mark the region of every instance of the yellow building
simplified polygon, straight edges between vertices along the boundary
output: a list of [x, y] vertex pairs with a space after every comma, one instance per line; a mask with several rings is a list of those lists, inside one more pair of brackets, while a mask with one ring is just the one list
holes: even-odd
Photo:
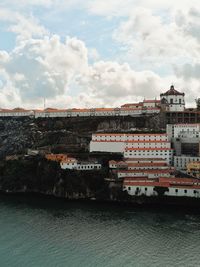
[[200, 178], [200, 161], [198, 162], [191, 162], [187, 164], [187, 173], [192, 176], [196, 178]]
[[60, 162], [64, 160], [67, 160], [68, 156], [65, 154], [46, 154], [45, 157], [47, 160], [55, 161]]

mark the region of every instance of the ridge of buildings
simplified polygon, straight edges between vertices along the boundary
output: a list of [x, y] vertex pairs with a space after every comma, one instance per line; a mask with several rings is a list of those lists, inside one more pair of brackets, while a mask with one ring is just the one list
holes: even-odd
[[[158, 114], [161, 112], [167, 112], [167, 120], [172, 120], [174, 111], [176, 113], [182, 113], [186, 112], [187, 114], [191, 113], [195, 113], [199, 116], [198, 119], [200, 119], [200, 110], [196, 109], [189, 110], [185, 108], [185, 104], [184, 93], [180, 92], [172, 85], [169, 90], [164, 93], [160, 93], [160, 100], [154, 99], [144, 99], [143, 101], [136, 103], [129, 103], [125, 104], [120, 107], [110, 108], [112, 107], [104, 108], [82, 108], [60, 109], [55, 108], [37, 109], [24, 109], [19, 107], [12, 109], [6, 109], [4, 108], [0, 109], [0, 117], [33, 117], [37, 118], [44, 117], [78, 117], [101, 116], [132, 116], [134, 117], [146, 115], [153, 115]], [[176, 120], [181, 119], [177, 117]]]

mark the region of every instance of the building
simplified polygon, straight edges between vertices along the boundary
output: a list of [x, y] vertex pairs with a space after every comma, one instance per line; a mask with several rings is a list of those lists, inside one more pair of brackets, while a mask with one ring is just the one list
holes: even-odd
[[28, 110], [21, 108], [15, 108], [13, 109], [0, 109], [0, 117], [33, 117], [34, 115], [34, 111], [32, 110]]
[[94, 162], [79, 162], [77, 159], [73, 158], [68, 158], [60, 162], [60, 165], [62, 169], [66, 169], [83, 170], [81, 171], [88, 170], [97, 170], [101, 169], [101, 164]]
[[90, 152], [100, 152], [119, 153], [123, 153], [124, 158], [141, 158], [139, 159], [146, 158], [161, 158], [167, 161], [168, 165], [172, 163], [173, 154], [173, 150], [166, 134], [139, 133], [135, 134], [113, 133], [97, 133], [92, 135], [92, 139], [90, 143]]
[[180, 171], [186, 172], [187, 170], [187, 165], [191, 162], [193, 162], [200, 161], [200, 157], [195, 157], [186, 155], [182, 155], [180, 156], [174, 156], [174, 164], [173, 164], [176, 169]]
[[200, 161], [196, 161], [198, 162], [191, 162], [187, 164], [187, 174], [188, 174], [196, 178], [200, 179]]
[[173, 149], [169, 148], [125, 148], [124, 155], [125, 158], [150, 158], [154, 157], [155, 158], [161, 158], [166, 160], [168, 164], [172, 164], [173, 154]]
[[184, 111], [185, 107], [185, 102], [184, 98], [185, 94], [180, 92], [175, 89], [173, 85], [172, 85], [169, 90], [164, 93], [161, 93], [160, 96], [161, 102], [161, 106], [165, 106], [165, 110], [168, 111], [173, 112]]
[[155, 100], [157, 99], [153, 100], [144, 100], [143, 103], [143, 108], [157, 108], [155, 107], [160, 108], [161, 100]]
[[60, 162], [64, 160], [67, 160], [68, 159], [68, 155], [64, 154], [46, 154], [45, 157], [47, 160], [56, 161], [56, 162]]
[[188, 138], [198, 140], [200, 139], [200, 123], [188, 123], [182, 124], [183, 123], [179, 124], [167, 124], [167, 134], [169, 138], [170, 141], [174, 139], [172, 138], [186, 139]]
[[199, 198], [200, 196], [200, 184], [198, 180], [197, 179], [185, 178], [181, 178], [169, 177], [171, 178], [162, 177], [155, 179], [149, 179], [141, 177], [137, 177], [139, 178], [125, 178], [123, 182], [123, 190], [127, 192], [130, 196], [139, 197], [139, 196], [154, 197], [160, 196], [183, 197], [188, 197]]
[[172, 143], [175, 153], [175, 155], [179, 157], [182, 156], [199, 157], [200, 155], [200, 124], [168, 124], [167, 127], [167, 132], [169, 139]]
[[171, 177], [171, 175], [174, 171], [173, 169], [169, 168], [167, 169], [144, 169], [124, 170], [120, 170], [117, 172], [117, 176], [119, 179], [129, 177], [145, 177], [149, 179], [153, 179], [161, 177]]
[[62, 159], [60, 163], [61, 168], [64, 169], [77, 169], [78, 163], [77, 159], [69, 157], [68, 158]]

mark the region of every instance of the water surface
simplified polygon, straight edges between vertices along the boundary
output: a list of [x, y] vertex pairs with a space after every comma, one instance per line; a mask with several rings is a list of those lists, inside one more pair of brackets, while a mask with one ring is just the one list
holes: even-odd
[[47, 199], [39, 197], [26, 197], [0, 196], [0, 266], [39, 267], [63, 266], [76, 267], [81, 266], [98, 267], [107, 266], [111, 267], [126, 266], [160, 266], [200, 266], [200, 214], [186, 211], [154, 210], [95, 203], [68, 202], [63, 200], [51, 199]]

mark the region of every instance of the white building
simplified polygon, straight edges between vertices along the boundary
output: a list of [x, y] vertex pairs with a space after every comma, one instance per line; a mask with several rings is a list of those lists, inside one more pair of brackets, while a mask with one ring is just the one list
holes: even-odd
[[152, 179], [152, 180], [142, 178], [134, 179], [129, 178], [125, 178], [123, 184], [123, 190], [128, 192], [129, 195], [134, 196], [145, 196], [149, 197], [154, 196], [154, 197], [158, 196], [158, 191], [155, 189], [165, 189], [164, 194], [165, 196], [182, 197], [188, 197], [199, 198], [200, 196], [200, 184], [197, 180], [193, 179], [181, 178], [168, 178], [162, 177], [164, 178], [160, 178], [156, 181]]
[[60, 162], [60, 165], [62, 169], [69, 169], [73, 170], [71, 169], [78, 170], [97, 170], [101, 169], [101, 164], [97, 163], [89, 162], [79, 162], [74, 158], [68, 158], [65, 160]]
[[160, 106], [160, 102], [162, 101], [158, 100], [154, 99], [156, 100], [144, 100], [143, 103], [143, 107], [146, 108], [155, 108], [159, 106]]
[[124, 152], [124, 157], [127, 158], [161, 158], [166, 160], [168, 164], [172, 164], [173, 154], [173, 149], [169, 148], [126, 148]]
[[165, 134], [150, 134], [152, 133], [146, 134], [147, 133], [142, 134], [138, 133], [138, 134], [104, 133], [97, 133], [92, 135], [92, 139], [90, 143], [90, 152], [96, 151], [97, 152], [123, 153], [126, 149], [127, 148], [132, 148], [134, 147], [139, 149], [140, 148], [170, 148], [170, 144], [168, 141], [167, 135]]
[[161, 177], [170, 177], [173, 170], [169, 169], [150, 169], [132, 170], [121, 170], [117, 172], [117, 176], [120, 180], [120, 178], [131, 177], [145, 177], [149, 179], [153, 179]]
[[160, 94], [161, 102], [161, 104], [166, 104], [168, 112], [169, 111], [175, 112], [180, 111], [184, 111], [185, 107], [185, 102], [184, 98], [185, 94], [177, 91], [174, 87], [173, 84], [168, 91], [164, 93]]
[[102, 152], [119, 153], [123, 153], [125, 158], [140, 158], [138, 159], [147, 158], [161, 158], [167, 161], [168, 164], [171, 164], [173, 156], [173, 151], [171, 148], [171, 144], [168, 140], [167, 134], [154, 134], [148, 133], [140, 134], [142, 133], [136, 134], [125, 134], [101, 133], [97, 133], [92, 135], [92, 139], [90, 143], [90, 152]]
[[181, 156], [174, 156], [174, 167], [178, 170], [185, 171], [186, 173], [187, 168], [187, 164], [191, 162], [193, 162], [200, 161], [200, 157], [196, 157], [183, 155]]
[[188, 138], [192, 139], [193, 138], [200, 138], [200, 124], [198, 123], [199, 124], [195, 123], [197, 124], [167, 124], [167, 135], [169, 136], [169, 140], [172, 140], [174, 138], [182, 138], [180, 139]]
[[16, 108], [14, 109], [0, 109], [0, 117], [30, 117], [34, 116], [34, 111], [30, 110], [26, 110], [22, 108]]

